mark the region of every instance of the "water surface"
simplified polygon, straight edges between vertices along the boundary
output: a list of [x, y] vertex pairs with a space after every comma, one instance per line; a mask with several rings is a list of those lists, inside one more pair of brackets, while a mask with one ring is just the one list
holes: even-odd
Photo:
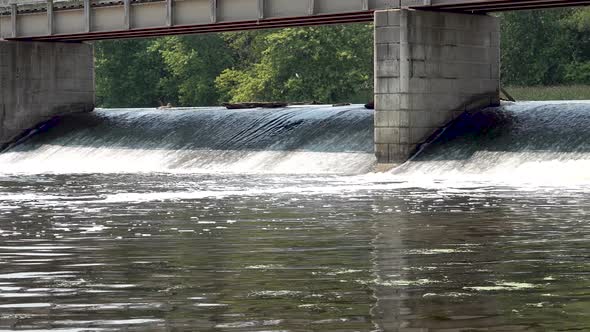
[[[364, 174], [373, 166], [371, 112], [356, 108], [283, 110], [278, 113], [245, 113], [180, 110], [168, 113], [145, 110], [103, 110], [83, 117], [85, 121], [62, 120], [56, 127], [0, 156], [0, 330], [111, 331], [473, 331], [477, 330], [518, 331], [590, 330], [590, 292], [590, 235], [587, 137], [581, 129], [590, 114], [590, 104], [528, 104], [509, 105], [484, 118], [465, 118], [462, 126], [451, 128], [411, 163], [389, 174]], [[221, 126], [207, 129], [214, 116], [229, 127], [215, 139], [204, 138], [222, 131]], [[535, 132], [531, 128], [550, 129], [553, 135], [524, 140]], [[577, 120], [572, 127], [551, 119], [564, 114]], [[183, 123], [180, 133], [172, 134], [166, 126]], [[226, 162], [220, 154], [238, 151], [238, 155]], [[488, 131], [469, 131], [484, 122]], [[242, 133], [221, 143], [230, 131]], [[567, 169], [566, 176], [558, 176], [560, 167]]]

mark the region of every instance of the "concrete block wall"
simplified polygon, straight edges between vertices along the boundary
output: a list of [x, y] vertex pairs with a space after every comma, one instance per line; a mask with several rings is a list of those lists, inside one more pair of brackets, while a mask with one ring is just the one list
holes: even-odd
[[409, 10], [408, 9], [379, 11], [375, 12], [375, 151], [379, 164], [397, 164], [405, 162], [420, 145], [439, 129], [465, 111], [475, 110], [499, 103], [500, 51], [500, 35], [498, 19], [490, 16]]
[[0, 41], [0, 147], [4, 146], [20, 136], [24, 132], [55, 116], [78, 112], [88, 112], [94, 110], [94, 68], [93, 49], [92, 45], [77, 43], [53, 43]]

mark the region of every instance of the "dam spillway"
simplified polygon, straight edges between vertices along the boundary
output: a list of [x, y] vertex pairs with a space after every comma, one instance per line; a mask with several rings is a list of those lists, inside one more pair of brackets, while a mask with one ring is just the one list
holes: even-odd
[[396, 175], [425, 180], [444, 179], [451, 181], [487, 181], [493, 183], [505, 182], [518, 184], [526, 182], [550, 185], [564, 183], [588, 183], [590, 176], [587, 172], [590, 162], [590, 133], [587, 129], [590, 124], [590, 103], [585, 101], [575, 102], [530, 102], [508, 103], [498, 108], [489, 108], [479, 112], [467, 113], [442, 131], [434, 141], [424, 146], [422, 151], [409, 161], [394, 171]]
[[[30, 139], [0, 155], [0, 166], [3, 173], [131, 173], [140, 172], [258, 174], [325, 174], [358, 175], [371, 172], [376, 164], [373, 149], [373, 112], [358, 105], [334, 107], [328, 105], [291, 107], [275, 110], [227, 110], [223, 108], [194, 108], [165, 110], [147, 109], [100, 109], [95, 112], [62, 117]], [[590, 124], [590, 102], [556, 102], [511, 103], [464, 115], [443, 131], [436, 141], [424, 145], [421, 151], [408, 162], [389, 173], [401, 180], [438, 179], [522, 180], [541, 181], [550, 172], [555, 180], [588, 181], [585, 170], [590, 162], [590, 135], [586, 129]], [[552, 172], [556, 167], [564, 172]]]
[[178, 109], [166, 110], [146, 109], [98, 110], [93, 113], [67, 116], [56, 121], [51, 129], [0, 157], [4, 171], [12, 170], [16, 172], [125, 173], [134, 172], [250, 173], [300, 173], [315, 174], [322, 173], [353, 174], [366, 173], [372, 168], [374, 161], [372, 141], [372, 112], [360, 106], [334, 108], [329, 106], [293, 107], [277, 110], [228, 110], [221, 108]]

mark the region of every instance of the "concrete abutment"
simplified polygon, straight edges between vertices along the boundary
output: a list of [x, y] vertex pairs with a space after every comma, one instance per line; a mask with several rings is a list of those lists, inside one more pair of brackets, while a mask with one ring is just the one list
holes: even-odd
[[94, 110], [94, 62], [92, 45], [80, 43], [56, 43], [0, 41], [0, 147], [5, 146], [13, 141], [28, 130], [56, 116], [80, 112], [88, 112]]
[[375, 14], [375, 151], [379, 165], [401, 164], [411, 156], [419, 145], [423, 143], [434, 133], [464, 112], [499, 104], [500, 68], [500, 33], [499, 20], [492, 16], [409, 10], [408, 9], [378, 11]]

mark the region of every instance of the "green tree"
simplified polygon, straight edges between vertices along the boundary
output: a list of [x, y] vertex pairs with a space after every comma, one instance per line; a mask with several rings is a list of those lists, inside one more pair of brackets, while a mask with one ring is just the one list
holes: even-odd
[[160, 80], [167, 75], [165, 66], [159, 54], [147, 50], [151, 41], [143, 39], [136, 40], [104, 41], [95, 43], [96, 89], [97, 104], [102, 107], [154, 107], [163, 97], [160, 87]]
[[197, 35], [121, 41], [109, 41], [97, 42], [95, 47], [97, 104], [103, 107], [152, 107], [168, 103], [180, 106], [199, 106], [217, 104], [218, 94], [214, 83], [217, 76], [233, 62], [232, 53], [220, 35]]
[[175, 94], [171, 101], [178, 105], [185, 106], [194, 106], [213, 105], [218, 102], [218, 92], [214, 84], [216, 78], [222, 71], [233, 63], [232, 53], [220, 35], [198, 35], [194, 36], [180, 36], [155, 39], [148, 49], [159, 54], [169, 75], [161, 78], [160, 85], [161, 91], [166, 91], [168, 96]]
[[571, 34], [575, 44], [572, 51], [572, 55], [573, 61], [566, 66], [566, 80], [572, 83], [590, 84], [590, 8], [577, 9], [569, 18], [567, 18], [564, 22], [569, 34]]
[[502, 21], [502, 80], [505, 85], [554, 85], [568, 83], [588, 83], [588, 64], [590, 53], [588, 38], [588, 23], [590, 15], [587, 9], [570, 9], [537, 10], [505, 13], [500, 16]]
[[223, 71], [215, 83], [224, 100], [236, 102], [241, 101], [272, 100], [334, 102], [358, 99], [361, 93], [372, 89], [372, 77], [373, 73], [372, 60], [373, 49], [372, 42], [372, 27], [368, 25], [349, 25], [345, 26], [298, 28], [290, 28], [251, 34], [244, 36], [226, 35], [226, 39], [235, 50], [243, 50], [248, 46], [253, 54], [243, 54], [240, 58], [247, 62]]

